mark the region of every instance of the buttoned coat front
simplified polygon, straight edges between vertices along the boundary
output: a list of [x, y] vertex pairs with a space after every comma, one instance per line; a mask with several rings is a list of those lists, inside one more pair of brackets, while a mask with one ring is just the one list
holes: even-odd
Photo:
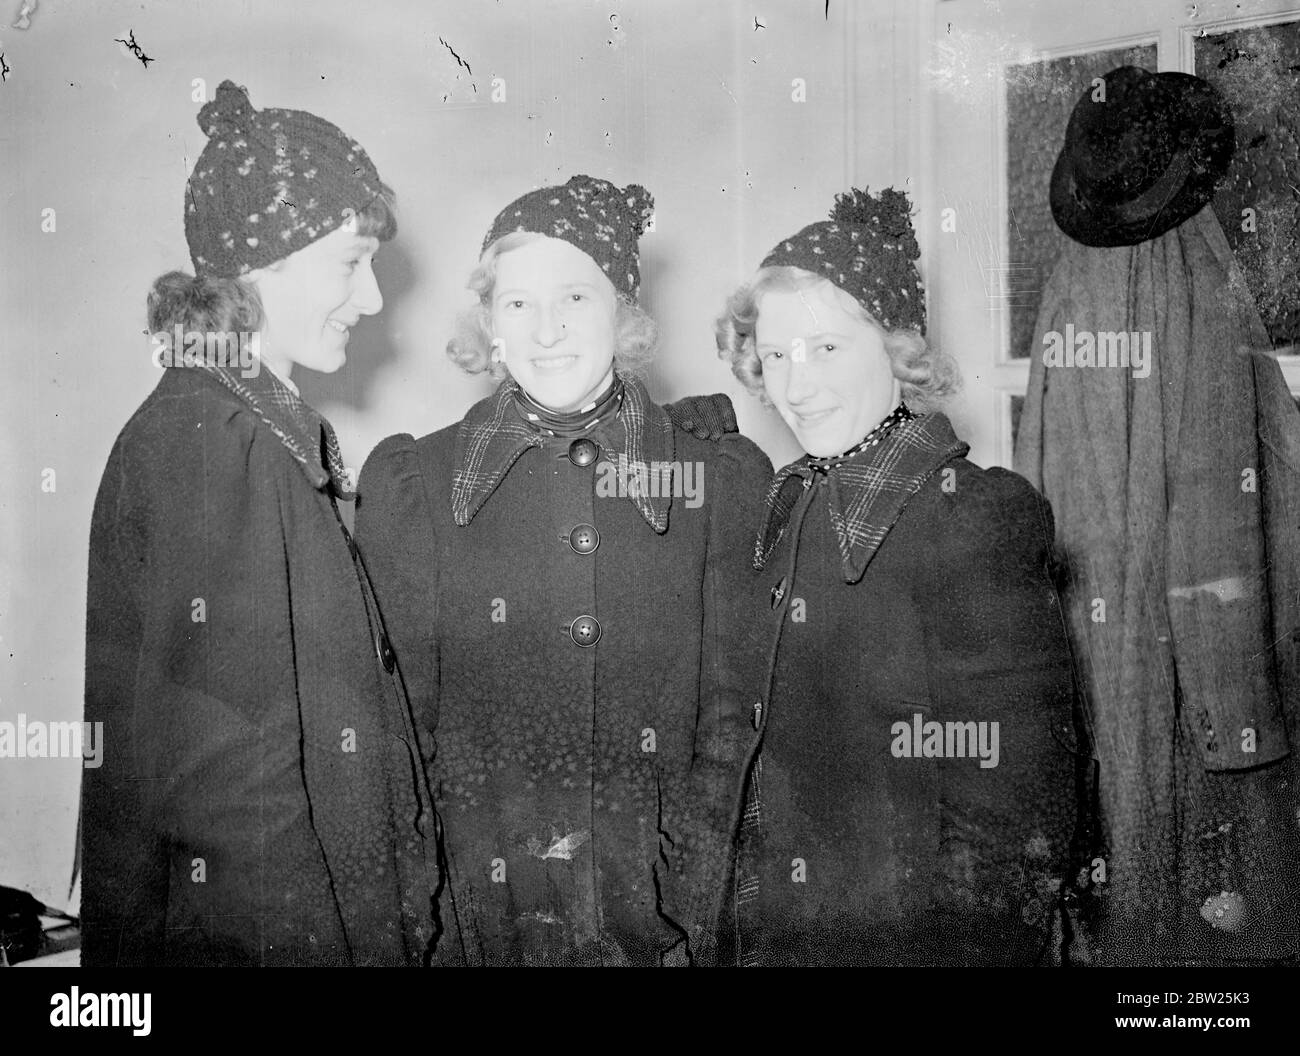
[[[510, 382], [470, 410], [463, 422], [420, 439], [398, 435], [381, 443], [362, 470], [357, 529], [410, 691], [435, 744], [430, 769], [442, 817], [446, 878], [437, 961], [452, 964], [648, 964], [710, 957], [731, 832], [725, 829], [739, 795], [739, 744], [721, 742], [725, 716], [743, 708], [757, 673], [733, 670], [731, 636], [742, 633], [733, 612], [769, 461], [751, 442], [734, 434], [705, 442], [675, 427], [630, 378], [622, 411], [586, 439], [554, 439], [529, 430], [514, 411]], [[474, 440], [510, 434], [501, 447]]]

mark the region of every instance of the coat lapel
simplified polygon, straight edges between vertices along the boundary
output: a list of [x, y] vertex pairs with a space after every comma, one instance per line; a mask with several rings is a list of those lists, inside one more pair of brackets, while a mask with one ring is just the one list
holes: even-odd
[[330, 487], [338, 498], [350, 500], [355, 496], [350, 475], [344, 465], [336, 434], [328, 421], [268, 370], [261, 370], [250, 378], [226, 368], [201, 361], [198, 366], [244, 402], [277, 437], [298, 463], [313, 486], [321, 491]]
[[[453, 454], [452, 509], [457, 526], [468, 525], [525, 450], [544, 445], [545, 437], [517, 413], [514, 398], [518, 385], [508, 378], [496, 392], [473, 406], [458, 427]], [[667, 531], [672, 489], [667, 474], [681, 471], [673, 463], [674, 446], [672, 425], [667, 413], [651, 401], [643, 385], [634, 378], [624, 378], [625, 394], [617, 419], [592, 433], [600, 438], [626, 487], [619, 492], [630, 499], [656, 533]], [[672, 467], [657, 475], [662, 486], [649, 486], [656, 467]]]
[[881, 445], [826, 471], [818, 470], [806, 456], [779, 471], [767, 490], [767, 513], [756, 544], [754, 567], [761, 571], [783, 535], [802, 492], [820, 483], [827, 502], [831, 523], [839, 546], [845, 583], [859, 582], [872, 558], [914, 494], [944, 463], [967, 454], [970, 446], [957, 439], [946, 416], [937, 412], [900, 424]]

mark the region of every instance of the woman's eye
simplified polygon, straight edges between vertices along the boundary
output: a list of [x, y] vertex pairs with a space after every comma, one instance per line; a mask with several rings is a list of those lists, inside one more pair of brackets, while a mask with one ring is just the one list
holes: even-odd
[[572, 301], [576, 303], [580, 302], [585, 300], [585, 295], [580, 293], [574, 293], [570, 295]]
[[825, 343], [821, 346], [821, 349], [828, 352], [832, 352], [836, 350], [837, 346], [832, 343]]

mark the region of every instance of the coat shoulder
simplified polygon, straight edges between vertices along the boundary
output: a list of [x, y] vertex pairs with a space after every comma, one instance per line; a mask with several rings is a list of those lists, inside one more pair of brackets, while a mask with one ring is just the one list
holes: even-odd
[[982, 468], [962, 457], [941, 468], [923, 487], [924, 500], [917, 511], [933, 521], [935, 528], [948, 541], [943, 550], [953, 555], [964, 554], [989, 546], [1020, 547], [1037, 550], [1049, 545], [1054, 535], [1054, 525], [1050, 504], [1023, 476], [1001, 467]]
[[212, 488], [223, 474], [246, 474], [250, 469], [258, 419], [236, 396], [197, 370], [166, 369], [164, 376], [119, 432], [110, 454], [100, 488], [100, 497], [127, 490], [140, 494], [156, 492], [174, 502], [192, 488]]
[[364, 463], [358, 483], [358, 513], [369, 499], [372, 505], [379, 502], [396, 503], [409, 507], [420, 502], [430, 501], [436, 492], [437, 485], [450, 465], [458, 423], [418, 438], [409, 433], [396, 434], [386, 438], [375, 447]]
[[716, 439], [702, 440], [692, 434], [674, 426], [674, 443], [679, 461], [696, 461], [708, 467], [711, 472], [723, 476], [736, 489], [751, 491], [761, 494], [773, 475], [773, 468], [769, 458], [751, 439], [739, 433], [728, 433]]

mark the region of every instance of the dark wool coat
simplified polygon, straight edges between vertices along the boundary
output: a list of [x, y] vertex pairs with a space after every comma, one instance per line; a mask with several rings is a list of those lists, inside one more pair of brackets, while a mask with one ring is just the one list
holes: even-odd
[[1118, 368], [1051, 369], [1035, 355], [1016, 449], [1016, 467], [1052, 501], [1058, 520], [1058, 546], [1068, 570], [1062, 595], [1098, 755], [1101, 817], [1108, 873], [1092, 935], [1098, 959], [1108, 964], [1233, 964], [1247, 959], [1295, 962], [1300, 956], [1300, 543], [1300, 415], [1274, 355], [1242, 351], [1271, 344], [1251, 293], [1213, 209], [1206, 208], [1173, 230], [1135, 246], [1096, 248], [1067, 242], [1044, 289], [1035, 334], [1098, 335], [1121, 332], [1150, 343], [1145, 378]]
[[[521, 425], [507, 384], [471, 409], [462, 423], [421, 438], [393, 436], [377, 447], [361, 473], [357, 529], [403, 670], [436, 744], [430, 767], [443, 824], [448, 882], [440, 910], [448, 931], [437, 947], [437, 961], [452, 964], [660, 964], [710, 960], [741, 776], [739, 743], [721, 743], [722, 716], [744, 708], [756, 673], [731, 669], [735, 605], [769, 462], [756, 446], [735, 434], [707, 442], [674, 427], [637, 381], [630, 380], [619, 417], [597, 427], [590, 441], [549, 438]], [[685, 493], [642, 504], [608, 490], [613, 459], [639, 449], [645, 461], [691, 463], [702, 501], [688, 502]], [[475, 438], [510, 436], [482, 451]], [[453, 486], [462, 499], [462, 524], [453, 511]]]
[[[838, 471], [790, 476], [784, 493], [789, 518], [774, 514], [770, 529], [785, 528], [754, 580], [765, 637], [766, 690], [752, 720], [759, 727], [736, 879], [738, 946], [742, 964], [1034, 964], [1045, 954], [1058, 883], [1067, 875], [1075, 828], [1074, 685], [1062, 616], [1047, 565], [1053, 530], [1049, 506], [1022, 478], [1006, 470], [975, 467], [941, 414], [902, 425], [878, 446], [855, 456], [857, 479]], [[977, 736], [963, 757], [921, 757], [926, 722], [998, 723], [997, 766], [980, 767]], [[868, 500], [862, 489], [867, 479], [884, 485]], [[923, 438], [913, 449], [903, 437]]]
[[120, 434], [113, 448], [95, 504], [90, 541], [85, 719], [104, 722], [104, 764], [83, 772], [83, 964], [94, 965], [185, 964], [418, 964], [432, 934], [431, 883], [421, 847], [434, 822], [411, 777], [420, 754], [403, 696], [377, 655], [378, 615], [319, 460], [309, 473], [251, 407], [203, 369], [170, 369]]

